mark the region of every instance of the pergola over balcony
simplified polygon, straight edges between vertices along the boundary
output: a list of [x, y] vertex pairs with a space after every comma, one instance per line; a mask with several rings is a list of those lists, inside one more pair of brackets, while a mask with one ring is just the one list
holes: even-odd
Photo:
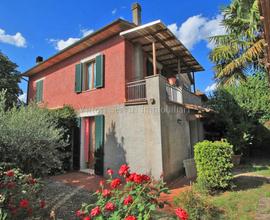
[[186, 48], [168, 28], [159, 20], [153, 22], [130, 29], [126, 31], [121, 32], [120, 35], [124, 37], [133, 43], [137, 43], [141, 44], [144, 51], [150, 56], [152, 56], [153, 63], [153, 67], [154, 75], [157, 74], [157, 62], [161, 63], [166, 73], [172, 75], [179, 73], [192, 73], [205, 70], [203, 68], [191, 54]]

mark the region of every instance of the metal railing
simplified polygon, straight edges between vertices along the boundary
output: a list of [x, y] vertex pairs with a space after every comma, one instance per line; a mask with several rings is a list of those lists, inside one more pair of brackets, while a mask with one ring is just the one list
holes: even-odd
[[130, 82], [126, 84], [127, 92], [127, 101], [142, 101], [146, 100], [146, 84], [145, 80], [137, 80], [139, 81]]
[[182, 88], [180, 88], [166, 84], [166, 88], [167, 96], [169, 100], [170, 101], [181, 104], [183, 104], [183, 93]]

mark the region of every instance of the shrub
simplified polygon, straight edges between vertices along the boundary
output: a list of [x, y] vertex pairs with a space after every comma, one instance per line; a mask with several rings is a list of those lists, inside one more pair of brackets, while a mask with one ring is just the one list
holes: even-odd
[[0, 166], [0, 219], [13, 219], [11, 220], [20, 219], [26, 219], [31, 216], [31, 217], [35, 217], [43, 215], [45, 210], [45, 201], [39, 197], [39, 192], [41, 191], [42, 185], [39, 180], [32, 177], [32, 175], [26, 175], [22, 173], [19, 169], [5, 170]]
[[232, 169], [233, 165], [231, 161], [232, 153], [233, 155], [232, 146], [228, 142], [224, 140], [225, 141], [217, 141], [213, 142], [209, 141], [203, 141], [196, 144], [194, 151], [198, 178], [197, 179], [198, 184], [199, 184], [210, 190], [220, 189], [224, 189], [229, 187], [232, 179]]
[[217, 210], [213, 205], [209, 203], [206, 197], [200, 194], [193, 189], [189, 189], [189, 190], [182, 192], [179, 196], [174, 199], [174, 203], [178, 206], [180, 206], [184, 208], [189, 214], [189, 219], [191, 220], [210, 219], [214, 219], [215, 215], [217, 214]]
[[[112, 178], [113, 172], [110, 168], [107, 172], [110, 177], [106, 182], [102, 181], [100, 183], [100, 189], [95, 194], [97, 197], [97, 202], [94, 204], [83, 204], [80, 210], [76, 211], [76, 216], [81, 219], [96, 219], [100, 220], [107, 219], [113, 220], [114, 219], [121, 219], [130, 220], [143, 219], [145, 220], [150, 219], [153, 213], [158, 207], [163, 208], [165, 202], [160, 201], [159, 198], [161, 193], [170, 193], [163, 182], [164, 181], [155, 181], [148, 176], [135, 173], [130, 173], [128, 165], [122, 165], [118, 173], [122, 178]], [[176, 214], [179, 219], [186, 220], [188, 215], [184, 210], [177, 209]]]
[[65, 128], [59, 127], [57, 123], [50, 114], [48, 110], [39, 108], [33, 104], [25, 107], [13, 108], [7, 111], [4, 111], [4, 95], [0, 93], [0, 162], [10, 162], [16, 164], [17, 167], [21, 169], [26, 173], [31, 173], [35, 176], [41, 176], [46, 175], [57, 169], [62, 170], [62, 159], [66, 155], [61, 154], [61, 150], [65, 148], [67, 142], [64, 137]]

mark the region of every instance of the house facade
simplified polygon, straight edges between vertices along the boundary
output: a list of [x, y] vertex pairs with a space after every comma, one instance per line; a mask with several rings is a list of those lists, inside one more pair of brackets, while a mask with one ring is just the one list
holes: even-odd
[[94, 172], [99, 175], [106, 175], [107, 168], [118, 169], [122, 163], [127, 163], [134, 172], [148, 173], [158, 179], [162, 175], [167, 180], [178, 176], [183, 170], [183, 160], [192, 157], [192, 148], [195, 143], [203, 139], [202, 113], [207, 110], [202, 107], [204, 96], [193, 92], [191, 87], [195, 87], [194, 73], [203, 69], [181, 42], [174, 36], [160, 20], [141, 25], [140, 5], [133, 4], [133, 23], [120, 19], [89, 35], [44, 61], [38, 59], [39, 63], [22, 75], [29, 77], [28, 94], [28, 102], [35, 101], [42, 107], [52, 109], [61, 108], [67, 105], [74, 108], [78, 117], [78, 137], [73, 146], [73, 161], [74, 167], [86, 172]]

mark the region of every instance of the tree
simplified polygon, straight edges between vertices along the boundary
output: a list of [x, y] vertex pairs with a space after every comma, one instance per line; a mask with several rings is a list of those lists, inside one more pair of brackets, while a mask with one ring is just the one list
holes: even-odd
[[222, 13], [224, 17], [222, 24], [225, 28], [227, 34], [209, 37], [210, 39], [215, 45], [209, 56], [210, 60], [214, 62], [215, 77], [220, 84], [227, 85], [233, 84], [237, 81], [244, 81], [249, 72], [252, 71], [264, 68], [263, 66], [264, 51], [263, 51], [265, 42], [262, 33], [262, 26], [260, 20], [260, 15], [258, 5], [258, 0], [233, 0], [231, 4], [223, 9]]
[[[63, 161], [67, 156], [64, 148], [68, 145], [68, 137], [65, 137], [65, 127], [58, 124], [59, 120], [54, 112], [53, 116], [51, 111], [44, 108], [40, 108], [33, 103], [27, 106], [13, 107], [5, 111], [4, 107], [5, 99], [5, 94], [0, 91], [0, 162], [10, 162], [27, 173], [31, 173], [35, 176], [42, 176], [53, 173], [56, 171], [60, 171], [63, 167]], [[64, 118], [66, 114], [58, 115]]]
[[10, 62], [9, 58], [2, 53], [0, 51], [0, 91], [5, 90], [6, 90], [6, 102], [5, 104], [6, 108], [9, 108], [18, 102], [18, 97], [21, 93], [22, 95], [22, 90], [20, 89], [18, 84], [20, 81], [19, 71], [17, 69], [17, 65], [11, 61]]

